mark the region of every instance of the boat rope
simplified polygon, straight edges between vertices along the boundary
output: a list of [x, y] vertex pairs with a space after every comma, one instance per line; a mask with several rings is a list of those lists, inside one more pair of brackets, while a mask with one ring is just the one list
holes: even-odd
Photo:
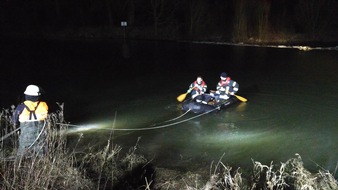
[[187, 110], [186, 112], [179, 116], [175, 118], [161, 122], [162, 123], [156, 123], [151, 126], [154, 126], [158, 125], [164, 123], [165, 123], [176, 120], [182, 117], [187, 114], [187, 113], [191, 111], [191, 109]]
[[[220, 106], [217, 106], [217, 107], [213, 109], [195, 116], [179, 121], [173, 123], [162, 125], [149, 127], [141, 128], [128, 128], [114, 129], [110, 129], [108, 130], [121, 131], [135, 131], [150, 130], [164, 128], [175, 125], [191, 120], [197, 118], [214, 111], [220, 109]], [[72, 126], [76, 127], [80, 127], [81, 125], [68, 124], [62, 123], [56, 123], [56, 124]], [[177, 118], [172, 119], [172, 120], [176, 119], [175, 120], [181, 117], [190, 111], [189, 109], [187, 112]], [[166, 121], [161, 123], [164, 123], [170, 121], [170, 120]]]
[[18, 128], [11, 132], [1, 137], [0, 142], [4, 140], [13, 134], [21, 128], [22, 127], [18, 127]]
[[78, 125], [66, 123], [55, 123], [55, 124], [68, 126], [77, 127], [83, 126], [82, 125]]
[[164, 128], [175, 125], [191, 120], [202, 116], [211, 112], [219, 109], [219, 107], [217, 107], [213, 109], [208, 111], [192, 117], [190, 118], [184, 119], [184, 120], [172, 123], [158, 126], [153, 127], [139, 128], [133, 128], [135, 129], [129, 128], [113, 129], [111, 130], [122, 131], [133, 131], [150, 130]]

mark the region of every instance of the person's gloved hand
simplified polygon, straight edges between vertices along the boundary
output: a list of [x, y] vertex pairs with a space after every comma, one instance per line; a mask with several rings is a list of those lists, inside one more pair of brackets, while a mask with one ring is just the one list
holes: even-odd
[[193, 90], [191, 88], [187, 90], [187, 93], [189, 93]]

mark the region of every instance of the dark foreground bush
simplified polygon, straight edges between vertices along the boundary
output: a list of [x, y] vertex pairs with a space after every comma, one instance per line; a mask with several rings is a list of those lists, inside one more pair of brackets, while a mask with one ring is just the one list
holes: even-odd
[[[184, 173], [177, 171], [153, 166], [145, 157], [136, 153], [140, 137], [137, 141], [135, 146], [130, 148], [125, 155], [120, 156], [122, 148], [114, 144], [111, 139], [107, 139], [107, 145], [101, 150], [88, 149], [83, 155], [75, 154], [76, 147], [66, 147], [66, 134], [67, 126], [63, 119], [63, 105], [60, 103], [60, 111], [49, 114], [45, 131], [48, 135], [45, 144], [47, 151], [43, 156], [39, 155], [34, 155], [28, 158], [24, 157], [15, 157], [18, 135], [10, 122], [11, 110], [2, 110], [0, 124], [1, 133], [1, 137], [0, 154], [1, 158], [0, 163], [0, 189], [4, 190], [9, 189], [119, 189], [127, 190], [136, 189], [156, 190], [157, 189], [169, 189], [174, 190], [178, 189], [197, 190], [217, 190], [226, 189], [233, 190], [248, 189], [253, 190], [257, 189], [280, 190], [284, 189], [315, 190], [319, 189], [330, 190], [338, 189], [338, 185], [332, 174], [328, 171], [319, 169], [318, 173], [312, 173], [305, 169], [300, 155], [296, 154], [295, 157], [288, 160], [284, 163], [275, 166], [272, 161], [269, 165], [264, 165], [257, 161], [253, 161], [253, 168], [249, 174], [243, 177], [239, 168], [234, 170], [222, 162], [222, 157], [215, 165], [212, 161], [209, 173], [211, 176], [203, 176], [192, 172]], [[80, 135], [78, 142], [82, 139]]]

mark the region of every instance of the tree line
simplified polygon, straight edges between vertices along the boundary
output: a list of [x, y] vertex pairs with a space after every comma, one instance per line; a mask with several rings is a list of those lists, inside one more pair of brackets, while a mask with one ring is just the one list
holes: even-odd
[[93, 35], [103, 35], [103, 33], [121, 35], [122, 29], [121, 22], [126, 21], [129, 35], [148, 37], [160, 39], [205, 39], [218, 40], [227, 39], [235, 42], [255, 40], [262, 41], [286, 38], [288, 36], [300, 34], [315, 39], [336, 33], [338, 29], [337, 19], [338, 15], [337, 11], [338, 5], [337, 0], [208, 0], [28, 0], [3, 0], [0, 4], [0, 23], [4, 32], [12, 31], [50, 33], [61, 31], [92, 31]]

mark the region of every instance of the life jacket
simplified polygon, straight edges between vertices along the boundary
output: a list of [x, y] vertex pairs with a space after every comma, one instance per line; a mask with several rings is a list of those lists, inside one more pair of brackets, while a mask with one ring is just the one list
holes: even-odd
[[226, 80], [222, 80], [219, 82], [221, 87], [223, 87], [229, 85], [231, 78], [229, 77], [227, 77]]
[[[204, 81], [202, 80], [201, 84], [198, 84], [196, 80], [194, 83], [194, 86], [198, 86], [197, 85], [202, 87], [202, 88], [206, 86], [204, 85], [206, 85]], [[199, 88], [195, 87], [194, 90], [199, 91]]]
[[26, 101], [23, 103], [25, 107], [19, 116], [19, 120], [20, 122], [35, 121], [41, 121], [45, 119], [46, 119], [48, 112], [48, 107], [46, 103], [44, 102], [39, 102], [41, 101], [35, 102], [30, 101]]

